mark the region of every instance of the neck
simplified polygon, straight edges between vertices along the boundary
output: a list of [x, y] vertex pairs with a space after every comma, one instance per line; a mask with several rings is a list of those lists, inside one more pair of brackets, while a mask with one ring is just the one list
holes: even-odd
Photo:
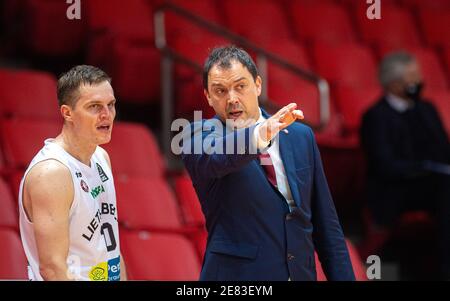
[[92, 156], [96, 149], [97, 145], [88, 142], [78, 135], [68, 126], [64, 125], [61, 133], [55, 138], [55, 142], [61, 146], [65, 151], [78, 160], [88, 166], [90, 166], [90, 161]]

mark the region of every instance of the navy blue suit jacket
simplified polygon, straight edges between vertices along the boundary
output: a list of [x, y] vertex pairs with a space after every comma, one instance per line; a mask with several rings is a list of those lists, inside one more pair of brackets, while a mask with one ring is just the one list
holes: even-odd
[[[290, 212], [288, 204], [280, 192], [270, 184], [258, 160], [258, 154], [251, 153], [252, 139], [255, 126], [234, 131], [227, 130], [217, 131], [214, 125], [220, 121], [216, 118], [191, 124], [190, 130], [186, 134], [191, 143], [184, 146], [182, 158], [198, 195], [206, 221], [208, 236], [200, 280], [282, 280], [316, 280], [314, 249], [318, 253], [324, 272], [329, 280], [354, 280], [354, 275], [343, 234], [328, 187], [317, 146], [311, 129], [303, 124], [295, 123], [288, 127], [289, 133], [279, 132], [280, 153], [287, 176], [291, 192], [297, 207]], [[225, 149], [233, 148], [239, 153], [231, 154], [210, 154], [210, 150], [206, 147], [196, 154], [192, 153], [194, 140], [210, 139], [207, 144], [214, 146], [221, 144]], [[246, 143], [241, 149], [237, 149], [237, 141], [245, 138]]]

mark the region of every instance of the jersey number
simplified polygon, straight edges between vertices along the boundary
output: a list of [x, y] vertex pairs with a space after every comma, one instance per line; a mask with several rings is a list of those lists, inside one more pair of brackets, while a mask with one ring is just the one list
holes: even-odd
[[[104, 237], [108, 252], [112, 251], [116, 249], [117, 245], [112, 226], [110, 223], [103, 223], [102, 227], [101, 228], [101, 233]], [[107, 231], [104, 230], [106, 229]]]

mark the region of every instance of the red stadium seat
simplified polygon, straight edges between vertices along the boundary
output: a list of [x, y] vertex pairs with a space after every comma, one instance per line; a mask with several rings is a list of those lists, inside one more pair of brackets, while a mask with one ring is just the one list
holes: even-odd
[[316, 45], [313, 54], [315, 60], [316, 72], [330, 81], [332, 85], [342, 85], [358, 87], [374, 87], [379, 85], [376, 78], [377, 70], [375, 59], [370, 49], [364, 46], [356, 44], [348, 44], [344, 45], [336, 46]]
[[414, 10], [417, 11], [428, 9], [445, 10], [449, 10], [450, 8], [450, 2], [447, 0], [433, 0], [429, 1], [417, 0], [398, 0], [400, 4], [404, 6]]
[[58, 107], [56, 88], [56, 79], [51, 75], [44, 72], [28, 70], [18, 70], [0, 69], [0, 114], [5, 117], [37, 118], [41, 119], [62, 120]]
[[0, 211], [0, 228], [4, 228], [6, 227], [18, 231], [19, 228], [18, 223], [18, 211], [16, 210], [17, 206], [15, 205], [17, 201], [13, 200], [10, 189], [6, 183], [0, 178], [0, 207], [2, 208]]
[[351, 134], [358, 134], [362, 116], [368, 108], [376, 102], [382, 94], [381, 88], [352, 88], [343, 86], [338, 88], [336, 91], [336, 95], [337, 105], [342, 117], [344, 132]]
[[120, 224], [127, 228], [134, 229], [142, 229], [154, 231], [181, 231], [183, 226], [180, 212], [173, 194], [163, 178], [125, 177], [115, 177], [119, 219]]
[[12, 120], [3, 120], [0, 128], [5, 158], [7, 165], [12, 168], [20, 168], [25, 169], [29, 164], [32, 159], [44, 145], [44, 140], [48, 138], [55, 138], [59, 133], [61, 129], [61, 122], [42, 120], [14, 119]]
[[[366, 269], [364, 264], [357, 250], [353, 245], [350, 240], [346, 239], [346, 244], [348, 249], [351, 262], [355, 276], [356, 281], [367, 281]], [[317, 277], [317, 281], [328, 281], [321, 266], [317, 253], [315, 253], [315, 257]]]
[[[425, 90], [431, 89], [432, 90], [444, 90], [448, 88], [448, 83], [445, 71], [438, 57], [432, 48], [405, 48], [403, 50], [410, 53], [416, 57], [420, 66], [423, 77], [425, 84]], [[390, 48], [380, 47], [382, 57], [390, 52], [394, 51], [398, 51], [403, 49], [397, 49], [395, 50]]]
[[144, 126], [136, 123], [120, 122], [116, 122], [113, 128], [111, 141], [103, 146], [109, 153], [115, 175], [143, 176], [154, 177], [161, 177], [165, 172], [165, 166], [156, 140], [152, 133]]
[[160, 74], [159, 75], [161, 57], [159, 51], [153, 46], [153, 42], [134, 43], [130, 40], [124, 39], [118, 39], [112, 43], [111, 61], [105, 69], [110, 70], [113, 80], [112, 84], [116, 94], [121, 99], [135, 103], [142, 103], [159, 101], [161, 85]]
[[294, 36], [290, 29], [287, 17], [277, 1], [265, 0], [248, 0], [244, 1], [236, 0], [229, 0], [220, 2], [225, 15], [226, 23], [231, 31], [235, 32], [248, 38], [254, 42], [261, 45], [266, 46], [274, 40], [285, 40], [290, 39]]
[[28, 0], [23, 2], [25, 3], [25, 12], [26, 16], [25, 20], [26, 34], [27, 37], [26, 42], [33, 54], [48, 56], [73, 56], [80, 53], [85, 41], [83, 40], [84, 16], [81, 15], [79, 20], [70, 20], [67, 16], [67, 11], [69, 6], [66, 1], [52, 0]]
[[380, 20], [371, 20], [367, 18], [365, 11], [367, 7], [362, 6], [363, 10], [359, 9], [356, 11], [357, 16], [358, 28], [360, 29], [361, 35], [364, 41], [372, 46], [383, 45], [394, 48], [411, 46], [418, 47], [422, 44], [418, 30], [413, 17], [408, 10], [391, 6], [382, 10], [382, 16]]
[[205, 218], [202, 211], [201, 206], [191, 180], [187, 174], [183, 174], [175, 179], [175, 192], [177, 196], [183, 215], [185, 224], [189, 226], [200, 227], [205, 226]]
[[160, 56], [154, 45], [153, 8], [146, 0], [136, 0], [128, 1], [127, 5], [123, 5], [123, 1], [115, 0], [110, 1], [100, 0], [94, 0], [86, 3], [85, 10], [89, 35], [88, 63], [102, 67], [113, 77], [117, 95], [126, 101], [140, 103], [155, 101], [159, 99], [160, 82], [159, 75], [154, 77], [154, 70], [159, 70]]
[[0, 279], [19, 280], [27, 279], [27, 262], [21, 242], [19, 235], [14, 230], [8, 229], [0, 228], [0, 240], [2, 243], [2, 248], [0, 248]]
[[293, 27], [299, 40], [300, 38], [305, 42], [312, 42], [317, 41], [331, 43], [350, 43], [356, 41], [356, 35], [354, 31], [349, 17], [346, 10], [339, 6], [331, 3], [311, 3], [305, 4], [301, 1], [293, 1], [290, 10], [293, 22]]
[[16, 212], [18, 209], [18, 198], [20, 187], [20, 183], [24, 175], [25, 171], [24, 169], [16, 169], [18, 170], [13, 170], [9, 176], [9, 181], [8, 181], [12, 194], [14, 201]]
[[[267, 77], [268, 83], [262, 83], [267, 85], [269, 99], [280, 107], [292, 102], [296, 102], [304, 112], [305, 116], [305, 121], [314, 124], [319, 123], [319, 108], [318, 91], [315, 84], [308, 82], [286, 69], [272, 62], [268, 61], [268, 69]], [[271, 43], [268, 50], [279, 56], [285, 60], [303, 69], [311, 70], [311, 65], [305, 49], [293, 41], [282, 41], [275, 43]]]
[[450, 28], [450, 11], [434, 10], [419, 10], [419, 22], [421, 26], [424, 36], [428, 45], [435, 47], [450, 47], [450, 31], [447, 29]]
[[445, 62], [446, 65], [445, 65], [447, 72], [447, 74], [449, 78], [449, 85], [450, 83], [450, 45], [443, 50], [443, 58]]
[[200, 264], [195, 249], [187, 239], [181, 235], [171, 234], [159, 234], [150, 232], [126, 231], [121, 231], [120, 236], [124, 259], [127, 266], [127, 272], [130, 280], [152, 280], [175, 281], [193, 281], [198, 280], [200, 273]]
[[130, 38], [137, 38], [152, 39], [154, 34], [153, 23], [152, 8], [146, 0], [133, 0], [127, 1], [127, 5], [123, 5], [123, 1], [117, 0], [89, 0], [81, 7], [85, 10], [83, 12], [87, 20], [87, 25], [89, 32], [96, 34], [106, 32], [110, 32], [116, 35], [123, 36]]
[[[178, 15], [170, 11], [166, 11], [165, 19], [166, 25], [166, 32], [168, 36], [169, 44], [172, 39], [181, 35], [187, 35], [192, 36], [205, 34], [208, 31], [206, 31], [197, 25]], [[223, 21], [216, 8], [214, 1], [201, 1], [179, 0], [171, 0], [172, 3], [188, 11], [192, 14], [196, 15], [212, 23], [221, 24]]]

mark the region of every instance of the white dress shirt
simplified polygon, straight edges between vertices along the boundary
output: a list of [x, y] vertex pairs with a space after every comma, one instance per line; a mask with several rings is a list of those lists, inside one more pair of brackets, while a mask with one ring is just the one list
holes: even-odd
[[259, 132], [259, 124], [266, 120], [263, 116], [260, 109], [260, 116], [256, 123], [258, 124], [256, 127], [254, 137], [258, 149], [261, 150], [267, 148], [265, 151], [270, 155], [275, 171], [276, 175], [277, 187], [281, 194], [283, 195], [287, 202], [291, 211], [292, 211], [292, 208], [296, 206], [292, 196], [290, 188], [284, 167], [283, 162], [280, 156], [279, 145], [279, 139], [273, 138], [271, 141], [271, 145], [268, 149], [267, 147], [270, 143], [270, 141], [265, 141], [260, 137]]
[[394, 95], [390, 93], [386, 95], [386, 100], [391, 107], [395, 110], [400, 113], [402, 113], [413, 107], [414, 105], [413, 103], [406, 100], [402, 99], [397, 96]]

